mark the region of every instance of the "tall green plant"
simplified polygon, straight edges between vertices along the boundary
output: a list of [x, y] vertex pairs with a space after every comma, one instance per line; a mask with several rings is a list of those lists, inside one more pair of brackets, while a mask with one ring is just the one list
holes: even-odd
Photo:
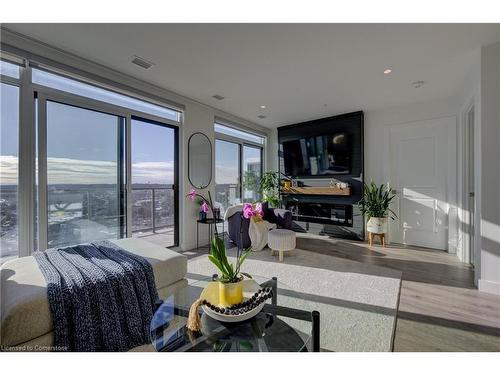
[[384, 218], [392, 214], [391, 218], [393, 219], [397, 216], [389, 207], [391, 202], [395, 196], [389, 189], [387, 184], [383, 184], [378, 187], [372, 180], [369, 185], [364, 184], [364, 189], [363, 198], [358, 203], [361, 213], [366, 216], [367, 219], [374, 217]]
[[241, 274], [251, 279], [251, 276], [240, 271], [242, 264], [251, 252], [251, 248], [247, 248], [240, 253], [239, 250], [236, 259], [236, 263], [234, 264], [229, 263], [227, 256], [224, 240], [218, 236], [214, 236], [211, 242], [211, 249], [208, 258], [219, 270], [221, 274], [219, 277], [219, 281], [225, 283], [234, 283], [241, 280]]
[[260, 181], [255, 171], [247, 171], [244, 173], [243, 180], [243, 185], [244, 189], [248, 191], [255, 192], [255, 193], [259, 191], [259, 183]]
[[263, 200], [269, 202], [272, 206], [277, 207], [279, 204], [279, 187], [280, 185], [279, 172], [265, 172], [261, 178], [260, 182], [260, 186], [262, 197], [263, 195]]

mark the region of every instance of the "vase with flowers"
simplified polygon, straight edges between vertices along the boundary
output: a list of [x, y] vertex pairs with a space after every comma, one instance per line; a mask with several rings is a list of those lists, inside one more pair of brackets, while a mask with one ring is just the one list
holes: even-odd
[[[235, 263], [229, 262], [225, 245], [223, 238], [220, 237], [215, 224], [215, 234], [210, 243], [210, 250], [209, 259], [219, 271], [218, 279], [219, 285], [219, 304], [225, 307], [243, 302], [243, 276], [251, 278], [250, 275], [241, 271], [241, 266], [250, 253], [251, 248], [237, 250]], [[193, 188], [187, 196], [192, 202], [199, 198], [202, 202], [201, 206], [205, 208], [206, 213], [211, 212], [214, 216], [214, 208], [210, 192], [208, 192], [208, 200]], [[255, 215], [247, 209], [246, 215]]]

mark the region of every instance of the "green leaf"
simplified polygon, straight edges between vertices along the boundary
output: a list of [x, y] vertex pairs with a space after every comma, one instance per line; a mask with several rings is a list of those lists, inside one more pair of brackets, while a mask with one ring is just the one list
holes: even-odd
[[225, 269], [222, 265], [214, 256], [210, 255], [208, 257], [211, 262], [219, 269], [222, 274], [223, 275], [227, 274], [226, 270]]
[[372, 179], [369, 184], [364, 183], [364, 191], [362, 199], [358, 202], [358, 206], [362, 214], [368, 218], [373, 217], [387, 217], [391, 212], [395, 215], [389, 207], [391, 202], [395, 196], [390, 190], [388, 184], [376, 185]]
[[238, 260], [238, 266], [240, 267], [248, 256], [250, 255], [251, 251], [251, 249], [249, 248], [242, 254]]

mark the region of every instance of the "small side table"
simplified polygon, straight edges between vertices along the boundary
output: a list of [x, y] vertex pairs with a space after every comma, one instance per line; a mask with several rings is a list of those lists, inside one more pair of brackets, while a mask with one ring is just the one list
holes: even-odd
[[198, 250], [199, 246], [199, 224], [208, 224], [209, 241], [211, 241], [212, 236], [215, 232], [215, 225], [222, 223], [223, 227], [223, 229], [222, 233], [224, 233], [225, 229], [225, 221], [222, 219], [207, 218], [209, 219], [201, 220], [197, 220], [196, 239], [197, 246], [196, 247]]

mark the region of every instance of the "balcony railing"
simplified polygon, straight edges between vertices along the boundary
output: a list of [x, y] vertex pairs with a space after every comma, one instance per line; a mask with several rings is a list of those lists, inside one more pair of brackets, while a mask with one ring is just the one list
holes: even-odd
[[132, 230], [134, 233], [147, 231], [155, 233], [159, 230], [163, 230], [174, 226], [174, 189], [167, 188], [132, 187]]
[[[80, 218], [106, 225], [113, 226], [112, 222], [119, 219], [118, 211], [119, 201], [117, 188], [99, 186], [89, 187], [59, 187], [55, 190], [49, 190], [49, 224]], [[142, 185], [132, 187], [132, 198], [130, 203], [132, 207], [132, 232], [156, 232], [174, 226], [174, 190], [169, 187], [149, 187]]]

